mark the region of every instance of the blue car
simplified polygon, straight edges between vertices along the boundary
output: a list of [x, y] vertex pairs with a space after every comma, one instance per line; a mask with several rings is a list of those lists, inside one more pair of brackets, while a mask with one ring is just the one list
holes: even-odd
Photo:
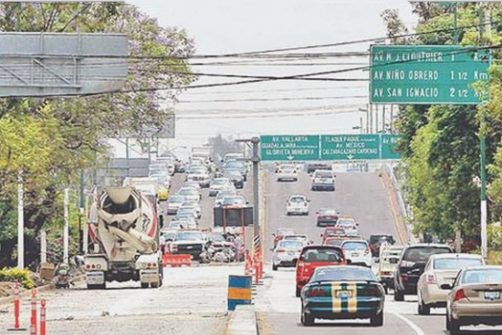
[[346, 265], [341, 266], [329, 266], [316, 268], [307, 285], [304, 286], [301, 292], [302, 309], [301, 314], [301, 323], [305, 326], [310, 326], [314, 325], [316, 319], [362, 319], [369, 318], [371, 326], [379, 327], [383, 325], [383, 315], [385, 295], [384, 289], [370, 269], [366, 267]]

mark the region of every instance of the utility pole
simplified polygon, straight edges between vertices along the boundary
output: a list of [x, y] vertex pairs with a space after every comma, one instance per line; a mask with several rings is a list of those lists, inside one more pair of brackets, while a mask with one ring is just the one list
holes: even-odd
[[65, 187], [64, 194], [64, 220], [63, 241], [63, 263], [68, 263], [69, 243], [69, 189]]
[[393, 106], [395, 105], [391, 105], [390, 108], [390, 133], [393, 134], [394, 134], [394, 111]]
[[[259, 166], [260, 162], [259, 149], [260, 137], [254, 137], [250, 139], [237, 139], [236, 142], [246, 143], [247, 144], [251, 143], [253, 155], [250, 159], [253, 165], [253, 218], [254, 236], [258, 238], [258, 245], [255, 247], [261, 247], [260, 221], [259, 200], [260, 191], [259, 187], [260, 185]], [[244, 160], [248, 161], [249, 159], [245, 158]]]
[[370, 103], [369, 106], [370, 125], [369, 129], [369, 133], [373, 133], [373, 104]]
[[40, 250], [41, 263], [46, 263], [47, 261], [47, 244], [46, 233], [45, 229], [42, 228], [40, 231]]
[[78, 218], [79, 230], [79, 246], [78, 250], [81, 251], [83, 250], [83, 237], [82, 218], [83, 214], [84, 216], [85, 210], [85, 203], [84, 186], [85, 188], [84, 172], [85, 171], [81, 170], [80, 177], [80, 185], [79, 190], [80, 188], [79, 197], [79, 214]]
[[386, 112], [385, 105], [383, 105], [382, 108], [382, 131], [385, 135], [386, 131]]
[[18, 180], [18, 248], [17, 252], [18, 260], [17, 268], [23, 271], [24, 267], [24, 197], [23, 182], [22, 173], [20, 170]]

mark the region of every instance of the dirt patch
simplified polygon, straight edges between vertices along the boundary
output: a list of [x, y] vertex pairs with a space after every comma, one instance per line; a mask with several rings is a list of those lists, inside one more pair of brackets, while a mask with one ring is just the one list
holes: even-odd
[[15, 283], [9, 282], [0, 282], [0, 298], [3, 297], [7, 297], [13, 294]]

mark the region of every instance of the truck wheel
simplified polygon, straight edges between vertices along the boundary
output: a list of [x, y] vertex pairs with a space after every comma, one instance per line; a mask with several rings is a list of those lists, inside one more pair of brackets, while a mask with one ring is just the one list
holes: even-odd
[[152, 282], [151, 284], [151, 288], [158, 288], [159, 286], [159, 282]]
[[141, 288], [148, 288], [149, 286], [149, 284], [147, 283], [141, 283]]
[[106, 289], [106, 282], [102, 283], [104, 284], [98, 285], [99, 290], [100, 289], [104, 289], [102, 290]]

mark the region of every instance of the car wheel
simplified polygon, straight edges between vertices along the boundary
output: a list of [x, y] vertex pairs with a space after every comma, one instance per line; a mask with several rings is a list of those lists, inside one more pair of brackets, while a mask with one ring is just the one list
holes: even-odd
[[385, 296], [386, 294], [387, 296], [389, 289], [389, 288], [386, 284], [384, 287]]
[[404, 293], [396, 288], [394, 290], [394, 300], [397, 301], [404, 301]]
[[315, 318], [308, 314], [304, 312], [303, 307], [302, 308], [301, 321], [302, 325], [307, 326], [311, 326], [315, 324]]
[[370, 325], [374, 327], [379, 327], [383, 326], [384, 316], [383, 311], [381, 311], [381, 312], [373, 317], [370, 318]]
[[278, 266], [274, 264], [273, 265], [272, 267], [273, 271], [277, 271], [278, 270]]
[[452, 318], [450, 314], [448, 314], [449, 316], [449, 330], [450, 334], [455, 335], [460, 334], [460, 324], [459, 320], [456, 320]]
[[300, 297], [301, 295], [301, 289], [297, 287], [296, 290], [296, 297]]
[[158, 288], [159, 286], [159, 282], [152, 282], [151, 284], [151, 288]]
[[430, 306], [426, 305], [422, 300], [419, 300], [418, 305], [418, 314], [421, 315], [430, 315]]

